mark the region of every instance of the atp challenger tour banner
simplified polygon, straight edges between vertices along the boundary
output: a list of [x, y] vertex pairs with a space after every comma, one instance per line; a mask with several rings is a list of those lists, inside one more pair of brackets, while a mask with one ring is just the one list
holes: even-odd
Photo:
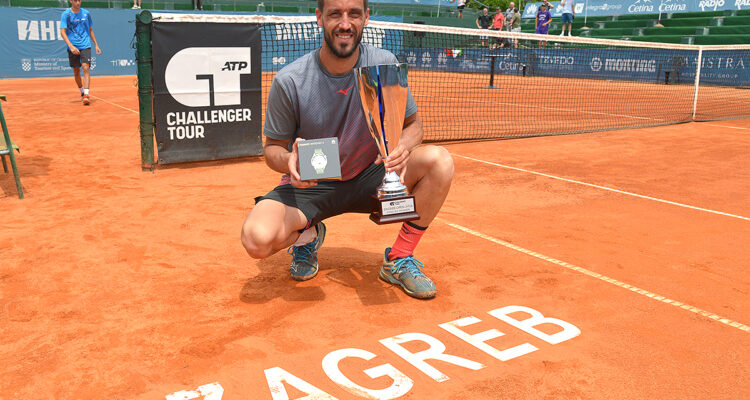
[[[750, 0], [574, 0], [576, 19], [583, 18], [585, 13], [589, 16], [601, 16], [647, 14], [671, 13], [750, 9]], [[534, 18], [542, 2], [534, 2], [526, 4], [522, 14], [522, 18]], [[553, 18], [560, 17], [562, 13], [562, 8], [559, 1], [550, 1], [554, 7], [551, 11]]]
[[154, 115], [158, 153], [159, 164], [207, 160], [215, 160], [261, 154], [261, 43], [260, 30], [258, 24], [192, 23], [153, 22], [152, 28], [153, 79], [154, 87]]

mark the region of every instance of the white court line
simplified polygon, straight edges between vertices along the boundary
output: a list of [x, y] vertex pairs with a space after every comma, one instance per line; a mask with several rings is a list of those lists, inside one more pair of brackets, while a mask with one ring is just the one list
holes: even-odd
[[447, 221], [439, 217], [435, 218], [454, 228], [478, 237], [542, 260], [546, 261], [600, 280], [631, 291], [658, 301], [689, 311], [707, 318], [738, 329], [742, 331], [750, 333], [750, 326], [743, 324], [682, 302], [667, 298], [618, 280], [578, 266], [535, 252], [513, 244], [453, 223]]
[[670, 201], [620, 190], [566, 178], [529, 170], [521, 168], [504, 165], [474, 158], [453, 153], [450, 154], [466, 159], [500, 167], [528, 173], [568, 182], [587, 186], [623, 194], [640, 198], [677, 206], [715, 214], [726, 216], [743, 220], [750, 221], [750, 217], [746, 217], [734, 214], [727, 213]]
[[750, 130], [750, 128], [743, 127], [739, 127], [722, 125], [712, 124], [701, 122], [698, 123], [703, 124], [710, 126], [718, 127], [735, 129], [744, 130]]
[[138, 111], [130, 109], [115, 103], [113, 103], [97, 96], [90, 95], [92, 96], [89, 96], [115, 106], [134, 113], [138, 114]]

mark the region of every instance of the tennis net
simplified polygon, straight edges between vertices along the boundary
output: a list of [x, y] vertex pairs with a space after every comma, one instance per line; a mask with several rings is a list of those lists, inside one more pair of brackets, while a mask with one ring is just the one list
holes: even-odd
[[[409, 64], [409, 86], [419, 108], [427, 141], [468, 140], [562, 134], [654, 126], [694, 121], [749, 117], [750, 111], [750, 78], [750, 46], [702, 46], [554, 36], [395, 23], [371, 20], [363, 35], [363, 42], [392, 51], [401, 61]], [[257, 23], [262, 27], [263, 107], [273, 75], [284, 66], [322, 45], [322, 34], [313, 17], [185, 14], [156, 14], [162, 21], [195, 22]]]

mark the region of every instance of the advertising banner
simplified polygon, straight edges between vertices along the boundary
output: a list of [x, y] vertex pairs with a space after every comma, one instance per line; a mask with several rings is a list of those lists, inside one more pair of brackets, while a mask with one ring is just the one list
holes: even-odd
[[[681, 57], [680, 82], [692, 84], [695, 78], [698, 56], [697, 50], [673, 50], [666, 53], [660, 49], [562, 49], [548, 48], [499, 51], [492, 54], [498, 55], [495, 62], [495, 74], [507, 74], [629, 81], [652, 82], [664, 82], [664, 76], [662, 71], [670, 66], [673, 57]], [[411, 49], [406, 51], [406, 61], [411, 68], [435, 71], [488, 73], [490, 69], [490, 59], [486, 56], [487, 50]], [[722, 51], [704, 51], [701, 66], [701, 84], [710, 84], [737, 87], [750, 86], [750, 52], [744, 51], [720, 50]]]
[[[750, 9], [750, 1], [746, 0], [574, 0], [576, 18], [582, 18], [586, 15], [591, 16], [602, 16], [648, 14], [671, 13], [712, 11]], [[522, 14], [523, 18], [534, 18], [542, 2], [532, 2], [526, 4]], [[559, 17], [563, 14], [558, 0], [549, 2], [554, 6], [551, 12], [553, 18]]]
[[[68, 61], [67, 47], [60, 34], [61, 15], [65, 8], [36, 8], [0, 7], [0, 48], [0, 78], [23, 78], [69, 76], [74, 75]], [[131, 45], [131, 39], [134, 35], [134, 22], [136, 10], [90, 9], [95, 36], [102, 51], [101, 56], [92, 51], [91, 75], [136, 75], [135, 52]]]
[[152, 25], [153, 78], [154, 90], [154, 116], [159, 164], [222, 159], [262, 154], [261, 134], [261, 43], [260, 30], [258, 24], [236, 23], [156, 23]]

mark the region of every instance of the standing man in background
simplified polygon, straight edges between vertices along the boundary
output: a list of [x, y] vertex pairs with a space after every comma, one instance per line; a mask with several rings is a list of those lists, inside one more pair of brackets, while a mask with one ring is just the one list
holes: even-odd
[[[63, 12], [61, 16], [61, 23], [60, 27], [61, 35], [68, 47], [69, 66], [74, 69], [74, 77], [81, 94], [81, 101], [83, 105], [90, 105], [90, 100], [89, 95], [90, 75], [91, 53], [91, 43], [94, 43], [97, 56], [102, 53], [96, 41], [93, 29], [93, 22], [90, 13], [86, 10], [81, 8], [81, 0], [70, 0], [71, 7]], [[81, 79], [81, 69], [83, 69], [83, 79]]]
[[515, 3], [511, 1], [508, 8], [506, 9], [505, 14], [505, 19], [504, 21], [506, 26], [506, 30], [511, 31], [511, 21], [514, 13]]
[[565, 27], [567, 22], [568, 28], [568, 36], [571, 36], [572, 27], [572, 23], [575, 16], [574, 5], [574, 0], [562, 0], [560, 4], [562, 8], [562, 15], [561, 19], [562, 23], [562, 30], [559, 36], [563, 36], [565, 32]]
[[[477, 17], [476, 22], [477, 28], [489, 30], [491, 27], [493, 22], [493, 18], [488, 13], [488, 8], [485, 7], [482, 14]], [[482, 43], [482, 47], [487, 45], [488, 36], [480, 36]]]
[[[521, 15], [517, 7], [513, 10], [514, 12], [510, 22], [510, 30], [511, 32], [520, 33], [521, 31]], [[518, 39], [514, 39], [514, 47], [518, 49]]]
[[[466, 2], [466, 0], [457, 0], [457, 5], [458, 14], [458, 18], [462, 18], [462, 12], [465, 6]], [[450, 0], [449, 3], [453, 3], [455, 0]]]

